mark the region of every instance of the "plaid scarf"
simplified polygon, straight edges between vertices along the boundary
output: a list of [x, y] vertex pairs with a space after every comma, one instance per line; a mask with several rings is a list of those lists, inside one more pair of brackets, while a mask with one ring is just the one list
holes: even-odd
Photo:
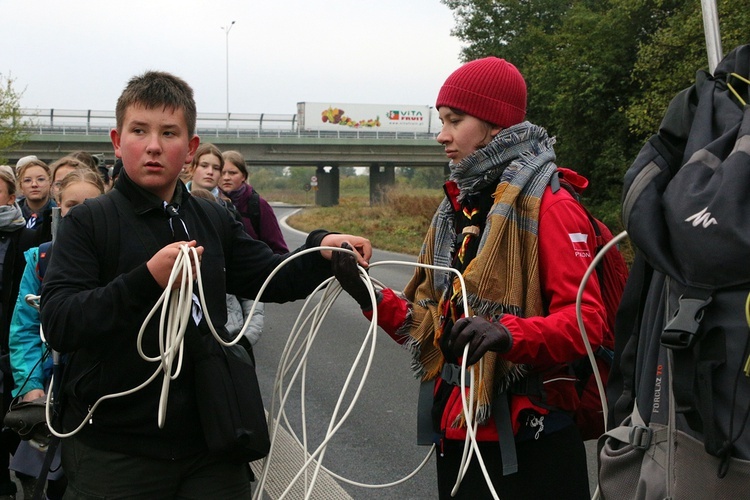
[[[496, 321], [505, 313], [523, 317], [541, 315], [543, 311], [538, 262], [538, 222], [541, 197], [556, 167], [553, 146], [555, 141], [543, 128], [525, 122], [503, 130], [486, 146], [452, 166], [450, 178], [459, 188], [458, 201], [500, 180], [493, 195], [494, 201], [479, 240], [477, 253], [464, 272], [468, 305], [474, 313]], [[416, 375], [424, 381], [434, 379], [440, 375], [445, 359], [440, 348], [440, 341], [446, 324], [452, 325], [459, 317], [445, 318], [442, 311], [462, 312], [461, 302], [463, 295], [458, 279], [450, 272], [418, 268], [403, 293], [412, 304], [409, 317], [399, 333], [409, 337], [405, 344], [412, 354], [412, 367]], [[481, 425], [489, 418], [493, 395], [506, 390], [513, 381], [524, 376], [528, 369], [503, 359], [492, 351], [484, 355], [484, 372], [479, 380], [478, 363], [473, 366], [475, 383], [476, 419]], [[456, 249], [455, 212], [447, 196], [435, 213], [418, 258], [418, 262], [447, 267], [451, 267], [453, 253]], [[445, 301], [451, 302], [447, 308]]]
[[9, 231], [25, 226], [26, 222], [23, 216], [21, 209], [17, 203], [12, 204], [14, 205], [6, 205], [0, 206], [0, 230]]

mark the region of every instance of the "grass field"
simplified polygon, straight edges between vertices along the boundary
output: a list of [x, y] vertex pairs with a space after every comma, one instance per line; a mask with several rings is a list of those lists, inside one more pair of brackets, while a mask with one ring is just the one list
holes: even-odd
[[[309, 207], [287, 219], [288, 225], [303, 231], [308, 231], [321, 227], [349, 234], [364, 235], [370, 239], [374, 247], [384, 250], [414, 255], [418, 253], [434, 212], [443, 197], [443, 190], [415, 190], [399, 188], [387, 192], [385, 203], [370, 207], [369, 192], [362, 190], [341, 193], [338, 206], [329, 207]], [[311, 192], [307, 200], [298, 193], [264, 191], [263, 196], [270, 201], [282, 201], [287, 203], [314, 205], [314, 196]]]

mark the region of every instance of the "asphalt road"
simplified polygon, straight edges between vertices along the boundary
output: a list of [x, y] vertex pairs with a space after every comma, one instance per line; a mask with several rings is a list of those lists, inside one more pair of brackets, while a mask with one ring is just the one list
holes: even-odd
[[[322, 461], [324, 466], [335, 473], [356, 482], [378, 484], [396, 481], [412, 473], [427, 456], [429, 448], [416, 445], [416, 406], [419, 383], [409, 371], [410, 358], [407, 352], [379, 330], [371, 364], [360, 395], [349, 416], [329, 443]], [[369, 323], [362, 315], [356, 303], [343, 293], [329, 311], [310, 349], [303, 377], [299, 376], [285, 404], [286, 416], [297, 434], [302, 436], [302, 385], [299, 381], [304, 378], [304, 409], [308, 449], [315, 449], [323, 440], [352, 365], [363, 345]], [[259, 380], [267, 409], [271, 409], [274, 382], [281, 357], [304, 301], [285, 304], [266, 304], [266, 320], [263, 335], [255, 348]], [[429, 462], [417, 475], [402, 484], [379, 489], [371, 489], [339, 482], [352, 497], [358, 499], [436, 499], [434, 458], [430, 457]], [[383, 266], [372, 269], [370, 275], [391, 288], [401, 290], [414, 270], [412, 266]], [[375, 250], [372, 262], [391, 260], [414, 262], [414, 257]], [[296, 248], [304, 242], [305, 235], [281, 225], [289, 248]], [[352, 387], [360, 383], [371, 345], [367, 344], [364, 349], [363, 359], [352, 377]], [[289, 208], [274, 207], [278, 218], [282, 219], [294, 210]], [[594, 472], [596, 465], [594, 455], [590, 452], [589, 469]], [[346, 390], [345, 405], [351, 401], [354, 389]]]

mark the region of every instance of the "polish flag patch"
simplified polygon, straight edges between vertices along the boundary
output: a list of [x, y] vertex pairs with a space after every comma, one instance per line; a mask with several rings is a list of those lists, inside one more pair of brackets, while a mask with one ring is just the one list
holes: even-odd
[[586, 258], [590, 258], [591, 254], [589, 249], [587, 245], [588, 234], [584, 233], [570, 233], [568, 234], [576, 257]]

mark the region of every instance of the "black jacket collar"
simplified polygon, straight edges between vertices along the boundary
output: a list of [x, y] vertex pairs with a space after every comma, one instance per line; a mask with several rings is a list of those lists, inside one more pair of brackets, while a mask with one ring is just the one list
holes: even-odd
[[[140, 215], [155, 209], [163, 212], [164, 206], [164, 202], [157, 196], [149, 192], [137, 184], [129, 178], [124, 168], [115, 184], [114, 188], [121, 192], [124, 196], [130, 200], [133, 205], [135, 212]], [[171, 202], [181, 206], [188, 195], [185, 186], [182, 181], [178, 179]]]

